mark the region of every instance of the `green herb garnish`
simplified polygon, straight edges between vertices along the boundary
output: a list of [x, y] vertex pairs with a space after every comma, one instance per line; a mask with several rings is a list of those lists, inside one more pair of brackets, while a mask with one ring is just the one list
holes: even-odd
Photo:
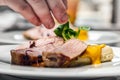
[[77, 32], [70, 28], [69, 26], [69, 22], [66, 22], [68, 23], [58, 26], [59, 27], [55, 29], [54, 32], [57, 36], [62, 37], [65, 41], [71, 39], [72, 38], [76, 38], [80, 31]]
[[80, 30], [89, 30], [90, 28], [86, 26], [86, 27], [83, 26], [78, 28], [78, 31], [75, 31], [69, 27], [69, 22], [66, 23], [62, 25], [59, 25], [58, 28], [55, 29], [54, 32], [57, 36], [62, 37], [65, 41], [73, 38], [77, 38], [80, 32]]

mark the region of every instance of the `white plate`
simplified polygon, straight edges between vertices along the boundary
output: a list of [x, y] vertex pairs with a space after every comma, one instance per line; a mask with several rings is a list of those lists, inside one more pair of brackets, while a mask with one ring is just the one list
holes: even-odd
[[[98, 31], [89, 31], [89, 40], [86, 42], [92, 44], [98, 43], [97, 44], [105, 43], [106, 44], [110, 44], [120, 42], [120, 38], [118, 34], [112, 32]], [[21, 44], [26, 42], [29, 40], [26, 40], [22, 34], [23, 31], [14, 31], [12, 32], [8, 32], [4, 33], [6, 32], [1, 32], [0, 35], [0, 42], [9, 43]]]
[[111, 44], [120, 42], [120, 38], [118, 34], [113, 32], [101, 31], [90, 31], [88, 35], [89, 35], [89, 41], [88, 39], [87, 43], [94, 44], [99, 44], [103, 43], [107, 44]]
[[101, 77], [116, 76], [120, 76], [120, 48], [114, 47], [113, 46], [114, 55], [115, 55], [112, 61], [113, 62], [109, 62], [103, 63], [100, 65], [96, 66], [96, 67], [91, 65], [82, 67], [70, 68], [42, 68], [28, 67], [12, 65], [10, 63], [10, 50], [15, 48], [18, 45], [7, 45], [5, 46], [0, 46], [0, 54], [1, 52], [0, 59], [0, 73], [5, 74], [17, 76], [19, 76], [33, 78], [38, 78], [42, 77], [51, 78], [87, 78], [85, 77], [90, 78]]
[[19, 44], [26, 43], [28, 40], [24, 38], [23, 34], [22, 36], [23, 31], [13, 31], [9, 32], [0, 32], [0, 38], [1, 36], [0, 41], [1, 42], [6, 43]]

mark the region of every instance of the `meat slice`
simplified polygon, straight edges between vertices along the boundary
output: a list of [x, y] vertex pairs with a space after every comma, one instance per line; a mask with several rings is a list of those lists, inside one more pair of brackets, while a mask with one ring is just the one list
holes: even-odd
[[72, 39], [70, 40], [69, 40], [61, 46], [55, 48], [51, 51], [47, 51], [43, 52], [43, 60], [45, 65], [49, 67], [61, 67], [66, 65], [66, 63], [67, 65], [69, 61], [77, 57], [85, 51], [87, 47], [87, 45], [81, 41], [77, 39]]
[[31, 66], [36, 65], [37, 66], [41, 66], [42, 61], [43, 63], [42, 56], [42, 51], [36, 48], [30, 49], [32, 48], [28, 49], [23, 49], [15, 50], [11, 50], [11, 58], [12, 56], [11, 60], [12, 64], [21, 65]]
[[59, 46], [63, 44], [64, 42], [64, 40], [62, 38], [58, 37], [54, 37], [56, 36], [53, 37], [41, 38], [39, 40], [35, 41], [35, 45], [36, 43], [35, 47], [36, 45], [37, 47], [49, 44], [53, 44], [55, 46]]
[[[16, 48], [17, 51], [17, 49], [21, 49], [30, 48], [32, 44], [34, 48], [35, 47], [39, 47], [49, 44], [53, 44], [55, 46], [59, 46], [63, 44], [64, 42], [64, 40], [62, 38], [54, 36], [54, 37], [40, 38], [41, 39], [31, 41], [27, 43], [21, 45]], [[34, 42], [34, 46], [33, 44]]]
[[87, 45], [83, 42], [77, 39], [72, 39], [68, 41], [62, 46], [60, 47], [62, 48], [58, 48], [57, 51], [59, 51], [59, 52], [64, 54], [62, 55], [64, 55], [70, 58], [71, 59], [72, 59], [78, 56], [84, 51], [85, 51], [85, 50], [87, 47]]
[[32, 28], [24, 32], [23, 33], [23, 34], [26, 39], [35, 40], [40, 39], [38, 38], [43, 38], [51, 36], [55, 36], [54, 29], [55, 28], [51, 29], [47, 29], [43, 26], [38, 27]]
[[43, 63], [42, 58], [42, 52], [45, 51], [52, 51], [55, 47], [63, 45], [64, 41], [62, 38], [56, 37], [51, 37], [49, 38], [43, 38], [36, 41], [33, 41], [29, 42], [29, 45], [28, 42], [25, 46], [25, 44], [20, 46], [17, 48], [13, 50], [11, 50], [11, 60], [12, 64], [23, 65], [31, 66], [33, 65], [37, 66], [41, 66], [42, 61]]
[[[53, 27], [55, 28], [49, 29], [45, 28], [45, 26], [41, 25], [42, 26], [32, 28], [27, 30], [23, 32], [23, 36], [27, 39], [34, 40], [38, 40], [38, 39], [52, 36], [56, 36], [54, 32], [54, 30], [60, 25], [58, 24], [57, 24]], [[77, 28], [70, 24], [70, 28], [76, 30]]]

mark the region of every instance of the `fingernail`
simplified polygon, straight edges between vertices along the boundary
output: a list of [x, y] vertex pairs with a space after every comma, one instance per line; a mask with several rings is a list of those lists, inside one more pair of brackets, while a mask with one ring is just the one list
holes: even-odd
[[54, 21], [50, 20], [49, 20], [46, 26], [46, 28], [50, 29], [54, 27], [55, 25]]
[[37, 26], [41, 25], [40, 19], [39, 21], [36, 17], [33, 17], [32, 20], [33, 24], [35, 24]]
[[61, 19], [62, 22], [64, 23], [68, 21], [68, 15], [65, 13]]
[[54, 23], [50, 23], [48, 27], [47, 28], [49, 29], [53, 28], [55, 24]]
[[36, 23], [36, 26], [40, 26], [42, 24], [40, 22], [36, 21], [35, 25]]
[[37, 26], [41, 25], [41, 23], [37, 21], [34, 21], [34, 24]]

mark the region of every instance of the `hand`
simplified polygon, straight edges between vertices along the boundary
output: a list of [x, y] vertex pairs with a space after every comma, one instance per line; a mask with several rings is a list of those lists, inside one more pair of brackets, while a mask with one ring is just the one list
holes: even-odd
[[[55, 24], [54, 19], [53, 21], [53, 17], [54, 16], [56, 20], [60, 23], [64, 23], [67, 22], [68, 18], [66, 11], [67, 9], [67, 0], [0, 0], [0, 5], [5, 5], [11, 8], [17, 12], [21, 14], [29, 21], [34, 24], [38, 26], [41, 24], [44, 24], [46, 28], [53, 28]], [[53, 16], [50, 14], [52, 13], [53, 15]]]

